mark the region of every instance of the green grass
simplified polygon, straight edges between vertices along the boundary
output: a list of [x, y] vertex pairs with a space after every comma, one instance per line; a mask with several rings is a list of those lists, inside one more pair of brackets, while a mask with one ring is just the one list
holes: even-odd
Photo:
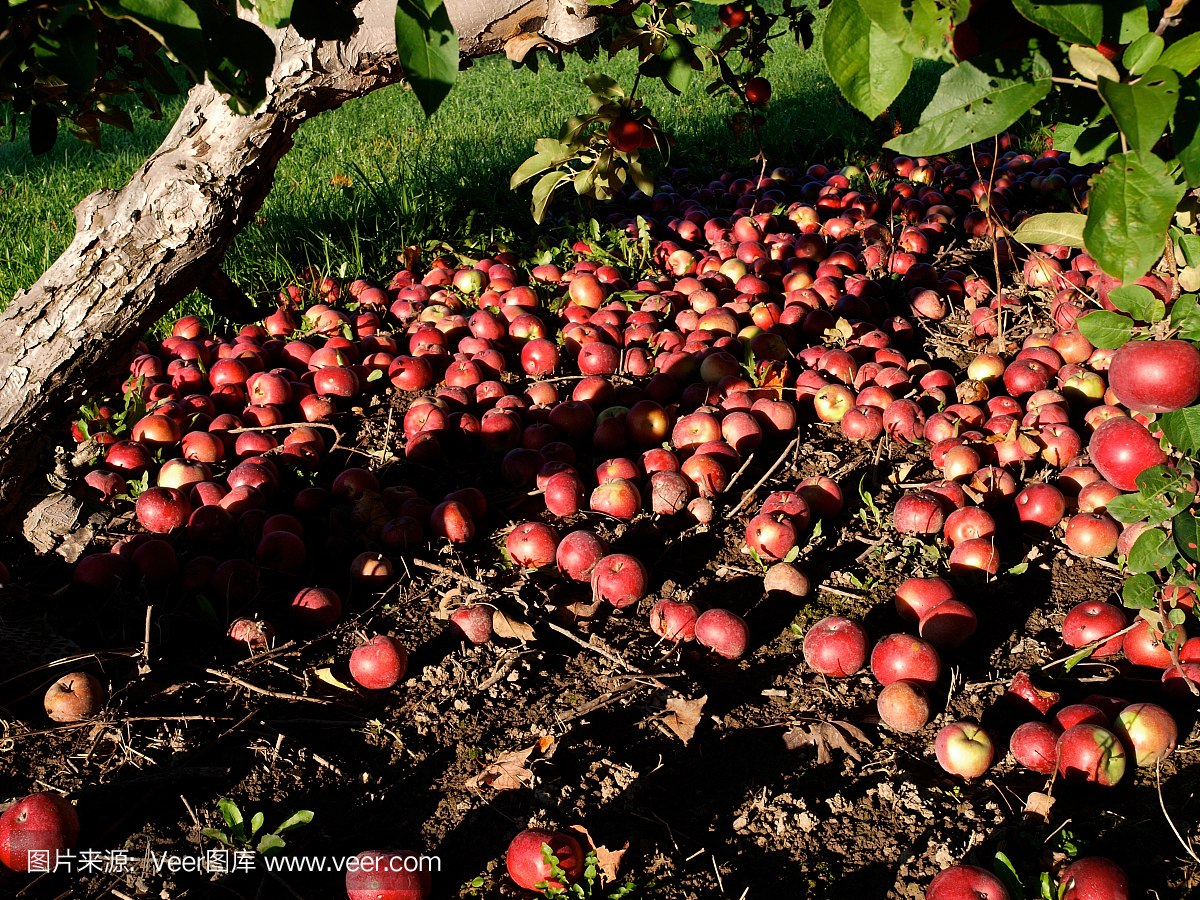
[[[508, 190], [509, 174], [530, 154], [535, 137], [555, 135], [565, 118], [586, 110], [585, 74], [601, 68], [629, 89], [637, 62], [627, 51], [609, 62], [602, 56], [592, 64], [568, 54], [561, 74], [544, 58], [539, 73], [514, 69], [502, 56], [476, 60], [434, 118], [426, 123], [411, 92], [400, 86], [385, 89], [315, 118], [299, 128], [294, 149], [280, 162], [274, 187], [255, 221], [236, 240], [224, 263], [225, 271], [251, 295], [274, 290], [298, 268], [310, 263], [351, 273], [390, 274], [400, 247], [442, 240], [464, 250], [495, 242], [522, 248], [546, 233], [551, 224], [536, 229], [529, 212], [529, 185], [515, 192]], [[0, 144], [0, 305], [34, 282], [69, 242], [74, 233], [72, 207], [94, 189], [121, 187], [164, 137], [183, 100], [166, 101], [163, 122], [135, 112], [135, 134], [106, 129], [104, 150], [96, 151], [63, 134], [52, 151], [38, 159], [29, 154], [20, 130], [15, 143]], [[773, 82], [773, 98], [763, 136], [770, 166], [845, 160], [873, 151], [878, 145], [866, 120], [843, 101], [827, 76], [819, 50], [800, 51], [789, 38], [780, 38], [764, 72]], [[724, 96], [711, 97], [703, 91], [708, 79], [698, 74], [683, 96], [671, 96], [660, 83], [643, 81], [638, 91], [678, 141], [671, 163], [706, 173], [746, 167], [758, 149], [751, 136], [733, 137], [726, 122], [735, 110]], [[894, 109], [910, 128], [922, 98], [928, 98], [938, 74], [933, 66], [920, 67]], [[700, 5], [695, 15], [705, 40], [715, 40], [716, 8]], [[183, 306], [191, 311], [208, 309], [205, 299], [194, 294]]]

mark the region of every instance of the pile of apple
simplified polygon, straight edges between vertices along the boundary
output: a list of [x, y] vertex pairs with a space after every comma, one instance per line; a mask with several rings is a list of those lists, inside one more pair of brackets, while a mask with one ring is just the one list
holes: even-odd
[[[993, 537], [1008, 517], [1039, 539], [1068, 519], [1063, 540], [1076, 553], [1104, 557], [1131, 539], [1103, 509], [1144, 468], [1165, 461], [1144, 415], [1188, 404], [1200, 393], [1200, 354], [1179, 340], [1097, 351], [1074, 326], [1090, 290], [1104, 306], [1113, 284], [1086, 254], [1045, 246], [1023, 264], [1025, 282], [1052, 294], [1053, 333], [1031, 335], [1013, 361], [981, 354], [960, 377], [920, 357], [915, 323], [939, 321], [963, 305], [977, 336], [996, 336], [1018, 301], [966, 272], [936, 270], [933, 255], [950, 242], [990, 234], [994, 220], [1012, 226], [1066, 189], [1085, 194], [1092, 168], [1072, 169], [1063, 153], [1021, 154], [1004, 138], [998, 160], [976, 151], [973, 164], [896, 158], [891, 187], [875, 192], [880, 167], [777, 169], [767, 176], [690, 185], [680, 169], [651, 196], [631, 191], [606, 222], [635, 245], [641, 219], [650, 230], [654, 271], [638, 277], [582, 241], [570, 266], [538, 265], [526, 272], [510, 252], [469, 264], [437, 258], [424, 274], [403, 269], [383, 283], [322, 277], [284, 289], [277, 312], [229, 337], [212, 336], [195, 316], [180, 319], [166, 339], [140, 345], [125, 379], [76, 423], [75, 438], [98, 454], [84, 481], [96, 498], [115, 504], [146, 481], [134, 507], [143, 532], [79, 561], [73, 580], [86, 589], [108, 594], [129, 579], [230, 601], [229, 639], [252, 653], [269, 648], [277, 628], [312, 634], [336, 625], [344, 600], [329, 587], [309, 583], [317, 538], [336, 526], [359, 553], [348, 566], [356, 585], [379, 592], [394, 580], [393, 558], [443, 540], [461, 546], [504, 526], [476, 487], [424, 495], [422, 471], [489, 457], [498, 472], [496, 487], [539, 497], [546, 510], [508, 530], [505, 551], [520, 569], [554, 569], [618, 609], [635, 606], [650, 590], [644, 561], [609, 548], [582, 520], [595, 515], [626, 522], [645, 514], [707, 525], [751, 453], [775, 457], [804, 421], [827, 422], [848, 439], [924, 445], [942, 478], [898, 500], [892, 519], [898, 532], [947, 540], [951, 573], [999, 572]], [[925, 726], [942, 651], [954, 648], [975, 629], [975, 615], [942, 578], [905, 586], [896, 603], [918, 633], [886, 635], [869, 653], [884, 723], [908, 732]], [[804, 576], [786, 563], [812, 522], [840, 512], [842, 492], [829, 478], [816, 478], [770, 495], [746, 523], [746, 548], [773, 566], [765, 583], [807, 593]], [[396, 409], [402, 463], [383, 475], [351, 465], [330, 427], [387, 391]], [[650, 629], [667, 642], [694, 640], [730, 659], [750, 646], [747, 624], [733, 612], [662, 598], [650, 612]], [[803, 656], [815, 671], [842, 678], [863, 668], [870, 644], [860, 624], [829, 618], [806, 635]], [[403, 678], [408, 653], [383, 634], [353, 652], [351, 671], [365, 689], [387, 689]], [[475, 604], [454, 611], [451, 624], [475, 644], [491, 639], [491, 610]], [[258, 602], [262, 577], [296, 589], [281, 620], [268, 623]], [[943, 765], [983, 732], [959, 722], [935, 742]], [[1169, 298], [1170, 286], [1150, 275], [1143, 284]], [[1016, 262], [1016, 245], [1001, 241], [1001, 259]]]

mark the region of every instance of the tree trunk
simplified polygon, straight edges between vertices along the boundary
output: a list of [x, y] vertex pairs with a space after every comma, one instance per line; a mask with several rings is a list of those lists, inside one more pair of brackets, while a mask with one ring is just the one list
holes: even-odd
[[[271, 188], [277, 164], [292, 146], [294, 133], [306, 118], [403, 79], [394, 38], [394, 0], [363, 0], [355, 7], [362, 24], [348, 43], [307, 41], [289, 29], [270, 32], [278, 51], [264, 106], [252, 115], [236, 116], [209, 85], [196, 86], [167, 138], [121, 191], [100, 190], [86, 197], [75, 209], [77, 232], [70, 246], [28, 291], [20, 292], [0, 316], [0, 517], [11, 515], [17, 505], [39, 491], [32, 478], [49, 464], [51, 453], [78, 408], [116, 373], [142, 333], [203, 282], [236, 303], [238, 293], [217, 267], [236, 235], [259, 210]], [[597, 19], [588, 16], [585, 0], [451, 0], [446, 5], [460, 37], [460, 56], [473, 57], [505, 50], [518, 56], [540, 35], [560, 45], [572, 45], [596, 30]]]

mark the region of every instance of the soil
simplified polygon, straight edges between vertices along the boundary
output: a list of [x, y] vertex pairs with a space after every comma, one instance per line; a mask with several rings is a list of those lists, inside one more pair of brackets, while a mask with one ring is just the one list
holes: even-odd
[[[448, 490], [475, 484], [489, 497], [489, 515], [474, 543], [455, 549], [431, 544], [394, 559], [399, 580], [381, 595], [349, 584], [346, 562], [363, 544], [344, 508], [309, 526], [310, 565], [302, 583], [333, 587], [347, 610], [336, 629], [314, 636], [287, 630], [282, 608], [302, 582], [272, 575], [247, 610], [225, 610], [179, 593], [127, 587], [108, 599], [65, 590], [70, 568], [45, 557], [9, 560], [19, 579], [0, 600], [0, 798], [57, 789], [76, 801], [83, 825], [79, 848], [127, 854], [127, 871], [114, 871], [109, 855], [95, 869], [30, 876], [0, 870], [0, 896], [31, 898], [333, 898], [345, 896], [341, 872], [232, 872], [156, 872], [150, 854], [202, 855], [221, 846], [201, 829], [224, 829], [217, 800], [232, 798], [246, 818], [261, 810], [268, 831], [299, 810], [312, 810], [312, 822], [285, 834], [285, 857], [332, 861], [368, 849], [401, 848], [438, 857], [434, 897], [529, 897], [505, 877], [504, 849], [521, 828], [584, 826], [596, 844], [621, 852], [618, 881], [656, 898], [919, 898], [934, 873], [960, 861], [990, 867], [1001, 850], [1029, 884], [1076, 853], [1108, 855], [1126, 868], [1137, 896], [1186, 897], [1196, 892], [1200, 870], [1178, 839], [1198, 839], [1195, 708], [1177, 708], [1181, 747], [1156, 771], [1132, 771], [1114, 788], [1052, 784], [1049, 821], [1024, 807], [1048, 782], [1003, 755], [1015, 719], [1000, 700], [1011, 677], [1023, 669], [1073, 701], [1094, 693], [1160, 701], [1157, 673], [1132, 670], [1126, 662], [1087, 661], [1065, 673], [1059, 627], [1067, 610], [1082, 600], [1113, 600], [1122, 576], [1111, 563], [1074, 557], [1054, 537], [1034, 542], [1001, 516], [1001, 576], [957, 586], [979, 615], [979, 631], [960, 649], [947, 655], [933, 720], [917, 734], [901, 735], [881, 726], [873, 707], [878, 685], [867, 670], [842, 681], [815, 676], [803, 663], [800, 638], [813, 622], [833, 613], [861, 619], [873, 639], [906, 628], [892, 605], [893, 589], [907, 576], [945, 571], [946, 548], [898, 535], [888, 513], [905, 487], [936, 479], [926, 451], [887, 441], [880, 449], [844, 441], [835, 426], [802, 423], [797, 444], [767, 443], [758, 450], [710, 525], [643, 514], [627, 524], [591, 513], [554, 523], [562, 534], [584, 524], [646, 563], [652, 591], [637, 607], [578, 617], [590, 591], [549, 575], [516, 572], [498, 552], [509, 524], [546, 514], [538, 498], [500, 489], [499, 461], [481, 456], [435, 470], [393, 458], [407, 397], [390, 394], [339, 423], [358, 450], [328, 458], [323, 477], [350, 465], [374, 465], [383, 484], [410, 484], [435, 502]], [[834, 477], [845, 492], [845, 508], [808, 541], [798, 560], [815, 587], [809, 597], [764, 596], [761, 569], [743, 549], [745, 523], [758, 504], [725, 515], [753, 485], [757, 499], [818, 473]], [[677, 649], [654, 641], [645, 613], [662, 596], [730, 609], [747, 618], [754, 643], [743, 659], [728, 662], [691, 643]], [[935, 732], [960, 718], [981, 721], [998, 748], [998, 763], [973, 784], [944, 773], [931, 752]], [[85, 667], [101, 676], [112, 696], [99, 720], [53, 727], [39, 701], [55, 673]], [[349, 650], [376, 633], [391, 633], [411, 649], [407, 675], [395, 689], [376, 693], [347, 688]], [[498, 639], [477, 648], [454, 637], [445, 618], [449, 607], [484, 600], [532, 627], [526, 640]], [[274, 651], [248, 658], [222, 640], [224, 621], [254, 611], [281, 626]], [[927, 349], [956, 369], [972, 357], [962, 313], [933, 329]], [[821, 748], [795, 739], [831, 722], [846, 745]], [[479, 777], [496, 760], [504, 760], [500, 790]], [[149, 669], [138, 674], [150, 605]], [[114, 520], [96, 544], [117, 539], [124, 520]], [[82, 655], [64, 665], [45, 666], [75, 649]]]

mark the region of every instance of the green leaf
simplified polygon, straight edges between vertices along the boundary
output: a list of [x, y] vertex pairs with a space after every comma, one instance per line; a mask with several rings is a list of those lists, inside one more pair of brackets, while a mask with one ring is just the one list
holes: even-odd
[[290, 23], [301, 37], [317, 40], [347, 41], [357, 29], [359, 22], [351, 7], [335, 0], [293, 0]]
[[1151, 323], [1160, 321], [1165, 316], [1165, 306], [1162, 300], [1142, 285], [1132, 284], [1113, 289], [1109, 293], [1109, 301], [1120, 311], [1128, 314], [1138, 321]]
[[1189, 511], [1182, 511], [1172, 521], [1172, 532], [1176, 546], [1182, 555], [1193, 562], [1200, 562], [1200, 520]]
[[1156, 422], [1171, 445], [1182, 452], [1191, 455], [1200, 449], [1200, 406], [1191, 406], [1163, 414]]
[[1037, 2], [1033, 0], [1013, 0], [1013, 5], [1023, 17], [1071, 43], [1096, 46], [1104, 36], [1104, 11], [1101, 2]]
[[1099, 645], [1098, 641], [1087, 645], [1066, 659], [1064, 666], [1064, 672], [1069, 673], [1081, 662], [1091, 657]]
[[571, 174], [556, 170], [545, 175], [538, 181], [533, 190], [532, 201], [532, 211], [535, 222], [539, 224], [543, 221], [549, 203], [556, 189], [565, 181], [571, 179]]
[[1156, 604], [1155, 596], [1156, 590], [1156, 583], [1150, 575], [1145, 573], [1132, 576], [1126, 580], [1122, 588], [1122, 597], [1123, 603], [1126, 607], [1135, 609], [1150, 608]]
[[936, 93], [922, 113], [919, 126], [913, 131], [890, 140], [884, 146], [904, 155], [920, 156], [946, 152], [997, 134], [1006, 129], [1048, 94], [1052, 86], [1050, 68], [1043, 57], [1036, 53], [1028, 61], [1023, 54], [1004, 53], [990, 58], [977, 57], [949, 69], [942, 75]]
[[639, 71], [645, 76], [660, 79], [671, 92], [678, 95], [686, 91], [691, 82], [694, 71], [703, 71], [703, 65], [697, 56], [693, 47], [686, 37], [679, 35], [672, 35], [667, 40], [661, 52], [642, 63]]
[[1200, 64], [1200, 30], [1180, 38], [1165, 49], [1157, 63], [1171, 68], [1185, 76], [1191, 74]]
[[254, 6], [260, 22], [267, 28], [283, 28], [290, 24], [293, 4], [293, 0], [256, 0]]
[[207, 65], [205, 43], [198, 14], [182, 0], [98, 0], [99, 7], [108, 17], [130, 19], [154, 36], [188, 71], [193, 80], [202, 83]]
[[275, 830], [275, 834], [283, 834], [298, 827], [311, 823], [314, 817], [314, 813], [309, 810], [300, 810], [290, 817]]
[[1173, 71], [1163, 66], [1155, 66], [1137, 83], [1127, 84], [1100, 77], [1097, 88], [1133, 151], [1141, 155], [1150, 153], [1163, 135], [1166, 125], [1174, 113], [1179, 97], [1179, 78]]
[[38, 31], [35, 35], [33, 45], [34, 56], [45, 69], [77, 91], [85, 92], [91, 89], [97, 75], [96, 29], [88, 18], [82, 15], [72, 15], [52, 30]]
[[848, 102], [871, 119], [876, 118], [894, 101], [907, 82], [912, 68], [912, 55], [903, 50], [883, 28], [869, 17], [858, 0], [834, 0], [827, 17], [823, 39], [823, 52], [828, 71]]
[[1105, 161], [1114, 153], [1120, 149], [1119, 137], [1110, 113], [1105, 106], [1101, 116], [1082, 129], [1076, 136], [1071, 148], [1071, 164], [1077, 166], [1084, 166]]
[[1105, 169], [1095, 176], [1089, 199], [1088, 220], [1084, 230], [1085, 247], [1106, 273], [1126, 283], [1134, 282], [1141, 278], [1162, 255], [1167, 227], [1185, 188], [1171, 180], [1164, 162], [1152, 153], [1138, 155], [1128, 153], [1115, 155]]
[[630, 160], [629, 165], [630, 176], [635, 186], [648, 196], [652, 195], [654, 191], [654, 180], [646, 171], [639, 157]]
[[251, 836], [255, 835], [261, 828], [265, 819], [264, 815], [260, 810], [252, 817], [250, 825], [252, 827], [250, 832]]
[[[1149, 31], [1147, 6], [1145, 0], [1105, 0], [1104, 5], [1106, 17], [1105, 37], [1115, 37], [1117, 44], [1130, 44]], [[1120, 17], [1115, 34], [1110, 24], [1113, 15], [1119, 12]]]
[[170, 96], [176, 95], [180, 93], [179, 85], [167, 69], [159, 54], [155, 53], [142, 59], [142, 65], [144, 74], [151, 87], [159, 93]]
[[1117, 82], [1121, 77], [1115, 65], [1096, 48], [1079, 44], [1071, 44], [1068, 53], [1069, 61], [1078, 73], [1088, 80], [1095, 81], [1101, 76]]
[[1131, 75], [1138, 76], [1145, 74], [1151, 67], [1159, 63], [1162, 55], [1165, 43], [1162, 37], [1154, 33], [1147, 33], [1138, 38], [1127, 47], [1122, 57], [1122, 63]]
[[1157, 571], [1167, 565], [1176, 555], [1175, 547], [1165, 532], [1158, 528], [1151, 528], [1142, 533], [1137, 539], [1130, 551], [1127, 567], [1133, 573], [1145, 573]]
[[1074, 150], [1078, 138], [1087, 126], [1060, 122], [1055, 125], [1053, 133], [1054, 148], [1061, 151], [1070, 152]]
[[1173, 304], [1170, 318], [1171, 326], [1179, 330], [1178, 337], [1185, 340], [1194, 341], [1200, 341], [1200, 305], [1198, 305], [1196, 294], [1182, 294]]
[[555, 156], [551, 154], [538, 153], [523, 162], [510, 178], [510, 189], [514, 189], [546, 169], [556, 165]]
[[1076, 326], [1095, 347], [1103, 349], [1116, 349], [1131, 340], [1133, 323], [1128, 317], [1108, 311], [1092, 311], [1076, 319]]
[[862, 10], [880, 30], [906, 53], [929, 59], [950, 61], [948, 36], [952, 33], [956, 18], [955, 11], [931, 0], [917, 0], [908, 5], [898, 3], [893, 0], [856, 0]]
[[1022, 222], [1013, 234], [1017, 240], [1026, 244], [1053, 244], [1070, 247], [1083, 248], [1083, 229], [1086, 222], [1086, 215], [1078, 213], [1045, 213], [1032, 216]]
[[1185, 257], [1185, 261], [1188, 266], [1200, 266], [1200, 235], [1185, 233], [1179, 233], [1174, 236]]
[[1024, 891], [1015, 868], [1004, 852], [996, 851], [993, 863], [993, 870], [1006, 889], [1011, 900], [1024, 900]]
[[204, 836], [217, 841], [225, 846], [234, 847], [235, 845], [225, 833], [213, 828], [203, 828], [200, 833]]
[[278, 851], [285, 847], [285, 841], [278, 834], [270, 833], [262, 836], [256, 848], [257, 852], [264, 855], [269, 855]]
[[1184, 79], [1180, 87], [1180, 92], [1174, 120], [1172, 138], [1177, 157], [1182, 165], [1188, 184], [1193, 187], [1200, 184], [1200, 77], [1192, 75]]
[[206, 31], [209, 78], [218, 90], [231, 95], [230, 107], [240, 114], [247, 114], [256, 108], [266, 97], [266, 79], [273, 67], [276, 50], [271, 40], [261, 28], [244, 19], [223, 16], [219, 26], [219, 39], [209, 36], [214, 32]]
[[244, 842], [245, 838], [243, 824], [243, 817], [237, 804], [229, 798], [218, 799], [218, 808], [224, 820], [231, 830], [233, 839]]
[[454, 85], [458, 74], [459, 40], [444, 3], [439, 0], [398, 0], [395, 17], [395, 25], [399, 57], [407, 79], [418, 99], [427, 118], [433, 115]]

